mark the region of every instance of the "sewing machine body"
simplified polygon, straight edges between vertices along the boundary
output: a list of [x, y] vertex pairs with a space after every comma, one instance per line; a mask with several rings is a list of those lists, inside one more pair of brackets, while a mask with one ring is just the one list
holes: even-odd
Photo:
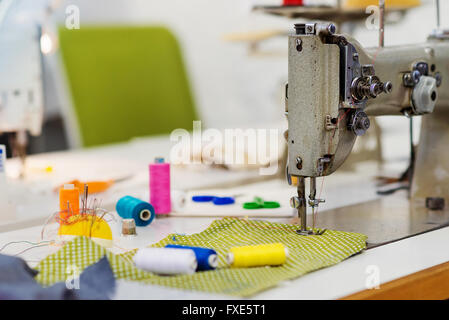
[[[417, 45], [364, 49], [355, 39], [332, 33], [332, 24], [295, 24], [296, 34], [289, 36], [289, 77], [286, 95], [286, 112], [288, 119], [288, 158], [287, 175], [298, 179], [298, 196], [291, 201], [301, 217], [306, 217], [305, 212], [308, 204], [313, 207], [318, 205], [319, 200], [315, 199], [315, 178], [331, 174], [339, 168], [350, 154], [357, 137], [369, 129], [369, 116], [394, 115], [410, 116], [423, 115], [422, 126], [411, 193], [413, 201], [407, 211], [426, 211], [423, 200], [428, 197], [441, 197], [449, 201], [449, 153], [445, 150], [449, 144], [449, 39], [444, 36], [430, 38], [427, 42]], [[319, 227], [333, 228], [346, 225], [346, 230], [363, 232], [371, 222], [380, 225], [390, 223], [378, 220], [382, 213], [367, 213], [372, 219], [362, 219], [357, 223], [345, 222], [345, 211], [340, 209], [338, 223], [335, 227], [336, 218], [326, 221], [327, 214], [319, 217]], [[418, 227], [410, 227], [409, 233], [421, 232], [449, 222], [447, 215], [442, 214], [441, 219], [429, 226], [422, 215], [417, 214]], [[380, 237], [376, 229], [376, 242], [390, 241], [407, 234], [391, 234]], [[309, 200], [305, 200], [305, 177], [311, 178], [311, 189]], [[407, 225], [416, 225], [408, 220]], [[389, 212], [390, 217], [396, 213]]]

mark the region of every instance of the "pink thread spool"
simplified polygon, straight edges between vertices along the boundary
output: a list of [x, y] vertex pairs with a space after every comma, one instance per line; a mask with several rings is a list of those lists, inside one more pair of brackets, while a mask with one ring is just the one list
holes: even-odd
[[170, 164], [165, 162], [164, 158], [156, 158], [154, 163], [149, 164], [150, 185], [149, 183], [150, 191], [150, 202], [154, 208], [157, 215], [167, 214], [171, 212], [170, 182]]

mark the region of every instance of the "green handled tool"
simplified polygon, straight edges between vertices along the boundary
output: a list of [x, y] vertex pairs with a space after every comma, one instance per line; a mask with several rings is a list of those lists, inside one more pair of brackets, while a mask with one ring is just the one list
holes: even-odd
[[280, 206], [281, 205], [277, 202], [271, 201], [265, 201], [261, 198], [259, 197], [255, 197], [253, 202], [246, 202], [243, 204], [243, 208], [246, 209], [260, 209], [279, 208]]

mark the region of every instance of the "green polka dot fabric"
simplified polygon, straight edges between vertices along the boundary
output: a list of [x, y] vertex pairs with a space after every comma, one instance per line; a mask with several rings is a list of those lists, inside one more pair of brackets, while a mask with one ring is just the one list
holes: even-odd
[[[219, 265], [216, 270], [197, 272], [191, 275], [162, 276], [140, 270], [135, 267], [131, 259], [137, 250], [116, 255], [85, 237], [79, 237], [67, 244], [60, 250], [41, 261], [37, 268], [39, 272], [37, 279], [42, 285], [50, 285], [59, 281], [65, 281], [68, 276], [67, 270], [72, 271], [74, 265], [81, 271], [88, 266], [96, 262], [106, 254], [117, 279], [122, 279], [189, 290], [195, 290], [246, 297], [275, 286], [282, 281], [296, 278], [309, 272], [333, 265], [365, 249], [367, 237], [362, 234], [328, 230], [321, 236], [301, 236], [295, 233], [299, 226], [294, 225], [233, 218], [225, 218], [220, 220], [215, 220], [205, 231], [191, 235], [184, 235], [172, 234], [151, 247], [163, 247], [168, 244], [176, 244], [212, 248], [217, 251], [219, 258]], [[289, 250], [289, 256], [285, 265], [273, 267], [229, 268], [226, 262], [226, 254], [230, 248], [236, 246], [265, 244], [279, 242], [287, 246]]]

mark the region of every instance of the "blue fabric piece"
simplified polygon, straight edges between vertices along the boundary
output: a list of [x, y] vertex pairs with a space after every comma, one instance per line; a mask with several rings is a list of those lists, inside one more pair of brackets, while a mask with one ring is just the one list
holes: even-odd
[[[30, 268], [23, 259], [16, 257], [0, 254], [0, 300], [30, 300], [35, 299], [58, 300], [102, 300], [109, 299], [114, 292], [115, 288], [115, 277], [106, 256], [101, 259], [96, 263], [86, 268], [81, 274], [79, 278], [79, 289], [69, 289], [65, 282], [60, 282], [46, 288], [37, 283], [34, 278], [39, 272]], [[70, 284], [75, 284], [74, 280]]]

